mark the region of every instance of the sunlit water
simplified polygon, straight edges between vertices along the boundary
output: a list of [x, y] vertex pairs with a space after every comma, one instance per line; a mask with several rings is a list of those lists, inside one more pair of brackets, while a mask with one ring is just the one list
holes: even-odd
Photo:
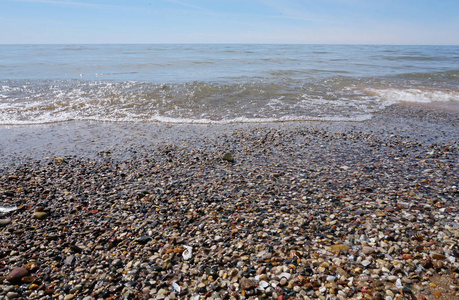
[[0, 124], [36, 124], [83, 120], [123, 122], [205, 123], [266, 122], [304, 120], [358, 121], [368, 119], [377, 111], [391, 104], [402, 102], [459, 102], [459, 46], [373, 46], [351, 45], [0, 45]]

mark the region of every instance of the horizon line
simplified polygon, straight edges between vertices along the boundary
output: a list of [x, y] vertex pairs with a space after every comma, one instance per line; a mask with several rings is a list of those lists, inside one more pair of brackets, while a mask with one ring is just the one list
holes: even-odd
[[8, 45], [339, 45], [372, 46], [459, 46], [459, 44], [400, 44], [396, 43], [392, 44], [388, 43], [328, 43], [297, 43], [293, 42], [289, 43], [268, 43], [270, 42], [262, 43], [249, 43], [243, 42], [239, 43], [231, 42], [227, 43], [223, 42], [199, 42], [191, 43], [193, 42], [182, 43], [178, 42], [162, 43], [136, 43], [111, 42], [107, 43], [0, 43], [1, 46]]

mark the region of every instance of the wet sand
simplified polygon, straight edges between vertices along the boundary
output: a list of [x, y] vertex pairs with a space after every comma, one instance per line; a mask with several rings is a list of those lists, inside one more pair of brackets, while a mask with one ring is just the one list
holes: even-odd
[[0, 216], [1, 234], [0, 294], [10, 298], [107, 299], [184, 299], [210, 297], [217, 299], [289, 299], [424, 299], [451, 299], [458, 297], [459, 251], [458, 183], [459, 179], [458, 113], [397, 104], [377, 114], [372, 120], [352, 123], [309, 122], [262, 124], [233, 124], [217, 126], [95, 123], [73, 123], [1, 128], [1, 149], [0, 199], [5, 206], [18, 208]]
[[437, 138], [439, 143], [451, 141], [457, 133], [458, 119], [458, 110], [457, 105], [441, 104], [416, 104], [411, 103], [391, 106], [376, 114], [373, 119], [362, 122], [292, 122], [214, 125], [208, 125], [141, 123], [79, 122], [72, 122], [36, 125], [30, 126], [0, 126], [0, 170], [5, 168], [8, 164], [31, 160], [40, 160], [55, 156], [73, 156], [94, 158], [103, 152], [113, 152], [113, 157], [122, 159], [129, 158], [136, 147], [153, 147], [163, 144], [181, 145], [185, 147], [190, 144], [199, 144], [218, 139], [222, 135], [230, 135], [235, 130], [254, 130], [258, 128], [287, 129], [301, 128], [322, 129], [338, 132], [353, 131], [351, 130], [385, 135], [389, 132], [411, 136], [434, 143]]
[[437, 110], [449, 112], [458, 114], [459, 112], [459, 102], [455, 101], [449, 101], [447, 102], [439, 102], [419, 103], [407, 103], [404, 105], [409, 106], [416, 106], [426, 108], [432, 110]]

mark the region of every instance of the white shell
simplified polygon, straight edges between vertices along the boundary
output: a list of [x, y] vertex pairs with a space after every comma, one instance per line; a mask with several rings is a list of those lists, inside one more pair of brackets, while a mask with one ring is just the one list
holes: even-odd
[[401, 282], [401, 281], [399, 277], [396, 281], [396, 286], [398, 289], [402, 289], [403, 287], [402, 283]]
[[290, 280], [290, 279], [292, 275], [289, 273], [284, 272], [280, 274], [279, 277], [280, 278], [284, 277], [288, 280]]
[[185, 261], [186, 260], [187, 260], [191, 258], [192, 256], [192, 247], [190, 246], [184, 246], [184, 248], [186, 248], [182, 253], [182, 255]]
[[263, 291], [269, 286], [269, 283], [265, 281], [260, 281], [257, 289]]
[[13, 211], [17, 209], [17, 206], [0, 206], [0, 213], [5, 213]]
[[172, 282], [172, 285], [174, 289], [177, 293], [180, 293], [181, 289], [179, 285], [175, 282]]

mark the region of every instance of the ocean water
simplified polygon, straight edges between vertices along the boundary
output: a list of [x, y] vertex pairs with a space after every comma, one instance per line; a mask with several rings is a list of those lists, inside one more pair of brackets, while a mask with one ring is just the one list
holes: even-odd
[[355, 45], [0, 45], [0, 125], [56, 123], [77, 120], [120, 122], [199, 123], [268, 122], [306, 120], [357, 121], [369, 119], [376, 112], [391, 104], [402, 102], [450, 102], [459, 104], [459, 46], [389, 46]]

